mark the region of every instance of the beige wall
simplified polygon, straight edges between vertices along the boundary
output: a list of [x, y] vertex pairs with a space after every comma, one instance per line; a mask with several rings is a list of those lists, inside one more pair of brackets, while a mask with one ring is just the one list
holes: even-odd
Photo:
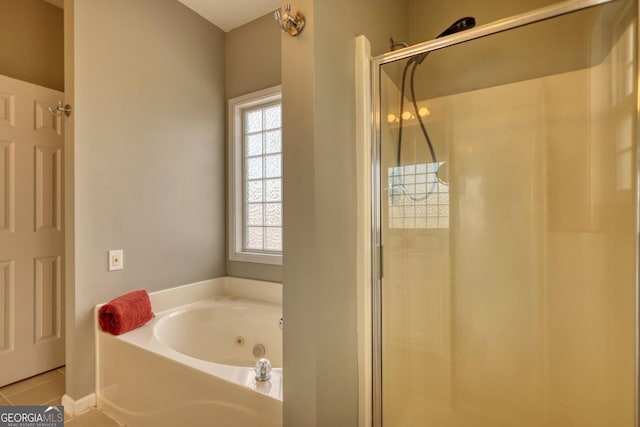
[[299, 37], [282, 36], [282, 61], [284, 144], [284, 192], [286, 199], [284, 213], [284, 316], [286, 324], [284, 331], [284, 358], [288, 377], [284, 384], [284, 412], [285, 426], [320, 426], [353, 427], [358, 423], [357, 354], [356, 173], [355, 118], [355, 35], [365, 33], [371, 41], [375, 53], [385, 51], [389, 36], [403, 32], [402, 21], [405, 12], [398, 2], [382, 1], [377, 2], [325, 0], [302, 0], [295, 5], [307, 17], [307, 25]]
[[64, 61], [63, 10], [41, 0], [0, 0], [0, 74], [43, 86], [62, 91], [64, 90]]
[[487, 24], [491, 22], [542, 7], [558, 3], [558, 0], [521, 0], [517, 1], [507, 0], [487, 0], [483, 1], [465, 0], [457, 0], [453, 2], [436, 2], [428, 0], [408, 0], [410, 12], [408, 22], [410, 40], [405, 40], [412, 44], [429, 40], [435, 37], [456, 20], [465, 16], [474, 16], [478, 25]]
[[234, 29], [225, 34], [225, 86], [227, 99], [281, 84], [281, 32], [274, 20], [273, 14], [269, 13], [255, 20]]
[[[274, 21], [272, 12], [253, 21], [232, 30], [225, 34], [225, 78], [226, 100], [239, 96], [281, 84], [281, 33]], [[244, 277], [278, 282], [282, 281], [282, 266], [243, 262], [227, 261], [227, 274], [231, 276]]]
[[[286, 325], [283, 331], [283, 356], [288, 378], [283, 384], [284, 426], [307, 426], [312, 427], [317, 425], [317, 396], [321, 393], [317, 389], [318, 376], [317, 359], [325, 354], [317, 352], [317, 300], [315, 291], [318, 286], [316, 278], [315, 211], [314, 154], [314, 59], [315, 21], [314, 0], [300, 0], [295, 7], [303, 11], [307, 20], [302, 34], [295, 38], [283, 36], [282, 49], [287, 54], [282, 57], [283, 127], [283, 191], [286, 196], [286, 203], [283, 212], [284, 233], [283, 246], [283, 315], [286, 320]], [[290, 58], [295, 58], [295, 67], [289, 66]]]
[[402, 41], [406, 42], [409, 38], [409, 28], [407, 24], [410, 16], [410, 0], [354, 0], [356, 11], [354, 15], [355, 35], [365, 35], [371, 44], [371, 53], [373, 57], [389, 51], [389, 39], [392, 38], [396, 41]]
[[[67, 394], [75, 400], [94, 391], [93, 305], [135, 289], [157, 290], [225, 275], [224, 76], [224, 32], [174, 0], [101, 0], [68, 2], [64, 6], [76, 21], [67, 28], [68, 44], [76, 64], [69, 63], [68, 83], [73, 83], [68, 101], [75, 107], [67, 148], [67, 222], [75, 227], [67, 230], [68, 255], [76, 258], [67, 262], [67, 338]], [[124, 248], [124, 271], [107, 273], [107, 250]]]

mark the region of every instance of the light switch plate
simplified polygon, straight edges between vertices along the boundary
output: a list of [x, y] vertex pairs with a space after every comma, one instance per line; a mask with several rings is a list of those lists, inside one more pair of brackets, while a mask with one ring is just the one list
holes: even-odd
[[121, 249], [119, 250], [109, 250], [108, 263], [108, 270], [111, 271], [121, 270], [124, 268], [123, 257], [123, 250]]

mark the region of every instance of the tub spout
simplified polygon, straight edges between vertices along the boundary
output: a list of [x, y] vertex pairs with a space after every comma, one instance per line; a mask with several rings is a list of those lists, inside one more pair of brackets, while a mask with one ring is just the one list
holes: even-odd
[[255, 377], [256, 381], [264, 382], [270, 380], [271, 376], [270, 373], [272, 369], [271, 362], [265, 358], [260, 358], [257, 362], [254, 368], [256, 375]]

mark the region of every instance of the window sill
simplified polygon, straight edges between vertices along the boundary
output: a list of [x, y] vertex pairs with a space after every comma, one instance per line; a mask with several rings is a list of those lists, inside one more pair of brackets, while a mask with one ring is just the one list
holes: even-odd
[[263, 254], [244, 252], [236, 252], [229, 256], [230, 261], [247, 262], [275, 265], [282, 265], [282, 255], [268, 254]]

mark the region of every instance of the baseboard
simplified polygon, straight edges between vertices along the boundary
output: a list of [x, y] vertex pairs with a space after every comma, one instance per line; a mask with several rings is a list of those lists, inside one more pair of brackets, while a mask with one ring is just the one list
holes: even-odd
[[64, 407], [64, 411], [69, 415], [74, 415], [96, 406], [97, 401], [95, 392], [76, 400], [72, 399], [72, 398], [65, 394], [62, 398], [62, 402], [61, 402]]

